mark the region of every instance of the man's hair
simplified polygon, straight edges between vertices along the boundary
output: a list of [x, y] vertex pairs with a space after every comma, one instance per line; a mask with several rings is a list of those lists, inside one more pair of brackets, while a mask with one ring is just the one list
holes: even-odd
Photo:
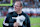
[[21, 1], [17, 1], [14, 3], [19, 2], [20, 2], [20, 7], [23, 6], [23, 2]]

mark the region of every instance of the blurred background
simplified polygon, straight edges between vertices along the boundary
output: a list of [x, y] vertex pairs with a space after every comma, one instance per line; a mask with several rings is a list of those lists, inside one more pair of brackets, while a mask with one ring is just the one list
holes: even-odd
[[[15, 1], [20, 1], [24, 4], [23, 5], [22, 11], [29, 15], [30, 19], [30, 21], [31, 27], [40, 27], [40, 0], [13, 0], [12, 6], [0, 6], [0, 27], [4, 27], [2, 25], [3, 21], [7, 14], [14, 11], [14, 6], [13, 8]], [[0, 4], [10, 4], [10, 0], [0, 0]]]
[[10, 0], [0, 0], [0, 4], [9, 4], [10, 2]]

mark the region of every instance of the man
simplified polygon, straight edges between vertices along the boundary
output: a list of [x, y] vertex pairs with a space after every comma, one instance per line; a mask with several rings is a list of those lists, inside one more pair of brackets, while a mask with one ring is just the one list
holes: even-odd
[[[7, 17], [4, 21], [3, 23], [3, 27], [30, 27], [30, 21], [28, 15], [23, 12], [22, 9], [22, 5], [21, 1], [16, 1], [14, 7], [15, 11], [10, 13], [8, 13]], [[19, 19], [20, 19], [20, 20], [19, 21]]]

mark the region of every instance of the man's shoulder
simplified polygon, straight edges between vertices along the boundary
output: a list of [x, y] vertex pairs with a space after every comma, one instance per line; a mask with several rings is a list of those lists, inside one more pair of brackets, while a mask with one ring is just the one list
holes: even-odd
[[27, 14], [23, 12], [23, 15], [27, 15]]
[[14, 15], [12, 14], [16, 12], [15, 11], [11, 12], [7, 14], [8, 16], [12, 15]]
[[16, 12], [14, 11], [7, 14], [12, 14]]
[[29, 15], [23, 12], [23, 14], [25, 17], [29, 17]]

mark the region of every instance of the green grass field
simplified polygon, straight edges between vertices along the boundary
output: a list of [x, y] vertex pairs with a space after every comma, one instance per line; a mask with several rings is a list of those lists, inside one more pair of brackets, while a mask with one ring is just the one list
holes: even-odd
[[[30, 17], [30, 19], [31, 27], [40, 27], [40, 18], [39, 17], [35, 18]], [[4, 27], [2, 25], [4, 18], [0, 18], [0, 27]]]

